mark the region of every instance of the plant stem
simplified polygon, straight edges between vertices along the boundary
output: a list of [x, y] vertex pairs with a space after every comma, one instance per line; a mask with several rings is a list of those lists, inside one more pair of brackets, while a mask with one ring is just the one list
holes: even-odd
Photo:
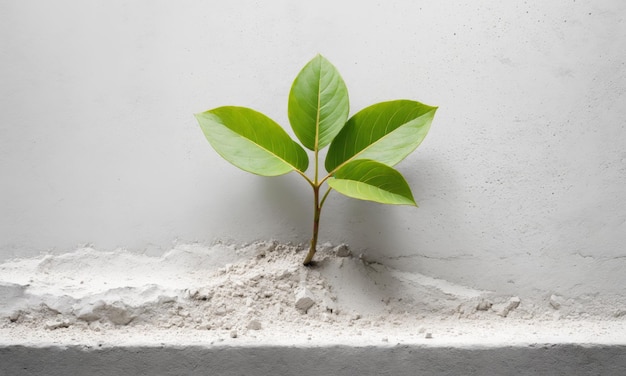
[[313, 186], [314, 196], [314, 211], [313, 232], [313, 236], [311, 240], [310, 247], [309, 251], [303, 263], [306, 266], [310, 265], [311, 262], [316, 251], [316, 247], [317, 243], [319, 228], [319, 223], [321, 210], [321, 206], [319, 200], [319, 194], [320, 186]]

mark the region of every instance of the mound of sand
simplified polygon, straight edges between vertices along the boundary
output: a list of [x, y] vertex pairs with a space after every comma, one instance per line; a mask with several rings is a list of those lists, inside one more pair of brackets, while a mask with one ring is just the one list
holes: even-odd
[[517, 325], [528, 329], [547, 322], [554, 332], [581, 320], [604, 322], [608, 320], [623, 322], [626, 311], [600, 302], [556, 296], [524, 297], [497, 295], [417, 273], [402, 272], [352, 254], [345, 245], [333, 246], [325, 243], [318, 251], [315, 265], [307, 268], [301, 265], [305, 252], [304, 247], [268, 242], [260, 242], [243, 246], [217, 244], [210, 247], [190, 244], [177, 246], [159, 257], [135, 254], [123, 250], [101, 251], [88, 247], [66, 253], [13, 260], [0, 264], [0, 329], [5, 336], [45, 337], [52, 340], [55, 332], [71, 331], [73, 338], [80, 342], [80, 332], [89, 335], [120, 330], [161, 331], [185, 330], [194, 333], [211, 333], [213, 339], [282, 337], [286, 340], [320, 338], [331, 341], [338, 336], [358, 337], [371, 332], [381, 341], [388, 341], [389, 336], [400, 335], [425, 339], [433, 338], [433, 330], [439, 330], [438, 335], [458, 336], [474, 331], [474, 336], [481, 336], [479, 328]]

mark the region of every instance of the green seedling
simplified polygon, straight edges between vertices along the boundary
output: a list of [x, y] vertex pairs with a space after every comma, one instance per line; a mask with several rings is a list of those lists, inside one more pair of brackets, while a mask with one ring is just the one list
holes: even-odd
[[[403, 176], [392, 167], [416, 149], [426, 136], [437, 108], [410, 100], [399, 100], [377, 103], [358, 112], [349, 118], [349, 101], [347, 88], [337, 69], [324, 57], [317, 55], [300, 71], [292, 85], [288, 100], [288, 116], [293, 132], [303, 146], [295, 142], [281, 126], [263, 114], [245, 107], [225, 106], [206, 111], [195, 115], [206, 138], [212, 146], [225, 160], [246, 171], [263, 176], [278, 176], [294, 171], [303, 177], [312, 188], [314, 201], [313, 234], [304, 265], [310, 264], [316, 251], [321, 211], [328, 195], [333, 190], [349, 197], [386, 204], [407, 205], [417, 206], [409, 186]], [[320, 175], [320, 151], [328, 146], [324, 165], [326, 173]], [[309, 165], [309, 155], [302, 146], [313, 152], [313, 166], [312, 178], [306, 175]]]

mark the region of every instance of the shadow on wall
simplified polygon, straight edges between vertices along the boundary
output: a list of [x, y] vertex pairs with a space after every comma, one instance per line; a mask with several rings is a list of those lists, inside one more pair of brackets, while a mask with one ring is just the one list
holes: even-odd
[[459, 235], [465, 238], [463, 202], [460, 203], [462, 190], [457, 178], [446, 160], [439, 156], [431, 155], [417, 159], [409, 159], [397, 167], [405, 175], [419, 207], [383, 205], [340, 197], [336, 201], [342, 200], [332, 211], [332, 215], [339, 216], [336, 221], [341, 224], [340, 229], [355, 252], [364, 251], [370, 259], [384, 263], [395, 263], [395, 257], [402, 257], [401, 265], [408, 263], [418, 265], [421, 258], [446, 258], [468, 254], [467, 243], [461, 245], [453, 243], [448, 232], [453, 231], [457, 240]]
[[[210, 243], [217, 240], [235, 244], [239, 244], [256, 241], [266, 241], [274, 238], [279, 241], [296, 243], [308, 241], [309, 233], [309, 221], [312, 214], [308, 189], [304, 182], [298, 181], [298, 176], [265, 177], [248, 174], [242, 171], [239, 178], [221, 179], [217, 189], [228, 193], [224, 195], [204, 195], [196, 206], [187, 206], [184, 222], [197, 224], [197, 228], [189, 232], [189, 236], [193, 241], [198, 240], [193, 234], [206, 234], [199, 241]], [[214, 180], [206, 179], [200, 189], [210, 193], [216, 189]]]
[[[459, 203], [462, 191], [447, 161], [440, 156], [432, 155], [407, 163], [410, 159], [399, 165], [399, 169], [406, 177], [420, 208], [385, 205], [349, 198], [335, 192], [331, 193], [322, 209], [319, 245], [328, 242], [335, 244], [346, 242], [356, 254], [364, 252], [369, 259], [395, 266], [419, 267], [424, 257], [444, 259], [468, 253], [466, 242], [462, 248], [454, 244], [448, 232], [455, 231], [455, 237], [463, 230], [464, 209]], [[235, 233], [229, 235], [236, 241], [268, 240], [268, 234], [277, 234], [277, 240], [308, 244], [312, 234], [313, 198], [310, 186], [297, 174], [292, 173], [283, 176], [271, 177], [247, 176], [246, 184], [232, 187], [231, 194], [216, 201], [217, 206], [229, 208], [221, 217], [218, 227], [234, 229]]]
[[[313, 198], [311, 188], [301, 177], [294, 173], [291, 173], [287, 175], [275, 177], [258, 177], [255, 181], [256, 186], [255, 199], [263, 203], [262, 207], [267, 212], [266, 221], [271, 224], [269, 233], [274, 234], [285, 233], [284, 229], [288, 229], [292, 239], [288, 239], [289, 241], [300, 242], [308, 242], [310, 238], [311, 225], [313, 213]], [[279, 227], [274, 229], [275, 225]]]

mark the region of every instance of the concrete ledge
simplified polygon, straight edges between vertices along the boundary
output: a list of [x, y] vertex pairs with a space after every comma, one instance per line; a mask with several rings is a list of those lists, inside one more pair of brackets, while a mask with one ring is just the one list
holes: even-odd
[[383, 347], [324, 346], [320, 347], [249, 346], [244, 347], [224, 346], [192, 346], [188, 347], [140, 346], [93, 348], [82, 346], [60, 346], [30, 347], [18, 345], [0, 347], [0, 375], [12, 376], [103, 375], [297, 375], [301, 376], [314, 375], [517, 375], [626, 375], [626, 345], [537, 344], [525, 346], [481, 347], [437, 347], [414, 345], [402, 345]]

